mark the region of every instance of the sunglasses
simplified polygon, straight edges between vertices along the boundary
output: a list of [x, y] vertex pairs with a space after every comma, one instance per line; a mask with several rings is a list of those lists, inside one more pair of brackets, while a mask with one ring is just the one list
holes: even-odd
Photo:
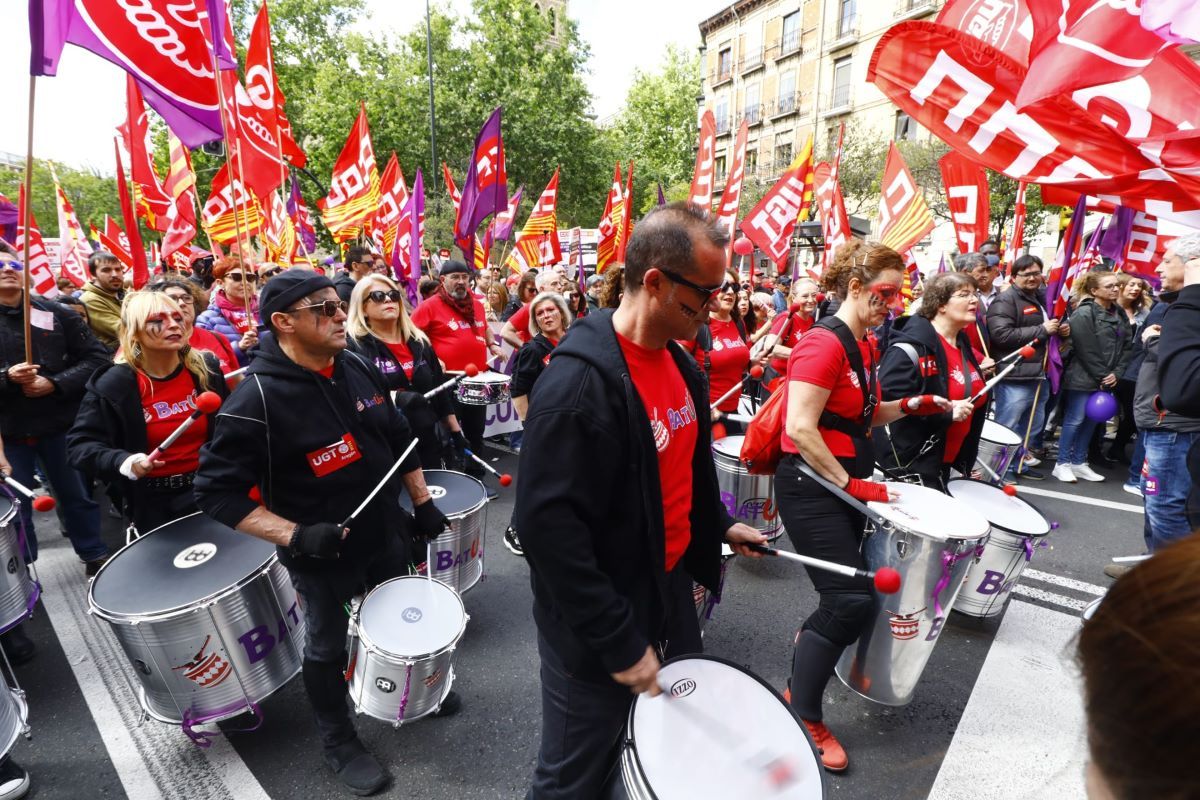
[[345, 313], [348, 309], [348, 304], [344, 301], [327, 300], [318, 303], [302, 306], [287, 310], [283, 312], [288, 314], [310, 309], [319, 309], [321, 315], [330, 318], [335, 317], [339, 311]]
[[718, 291], [722, 294], [730, 292], [738, 292], [741, 288], [739, 284], [735, 282], [730, 282], [728, 281], [721, 285]]
[[190, 295], [185, 296], [181, 295], [177, 296], [168, 294], [167, 296], [179, 305], [194, 305], [194, 298]]
[[23, 271], [23, 266], [21, 262], [13, 260], [0, 260], [0, 269], [7, 269], [19, 272]]
[[377, 303], [382, 303], [386, 301], [399, 302], [402, 296], [398, 290], [390, 290], [386, 292], [379, 290], [375, 290], [367, 293], [367, 299]]
[[265, 280], [278, 274], [283, 270], [275, 267], [275, 269], [270, 269], [264, 270], [260, 272], [260, 277]]
[[169, 315], [164, 313], [153, 315], [146, 318], [145, 324], [148, 326], [160, 327], [166, 324], [168, 320], [172, 320], [177, 323], [182, 325], [184, 319], [181, 313], [175, 312]]
[[668, 278], [671, 282], [691, 289], [697, 292], [702, 298], [700, 305], [702, 308], [710, 303], [714, 296], [723, 289], [724, 283], [714, 287], [703, 287], [685, 278], [681, 275], [671, 270], [662, 268], [658, 268], [661, 273]]
[[241, 273], [230, 273], [225, 276], [237, 282], [241, 282], [256, 283], [258, 279], [257, 275], [252, 273], [244, 275]]

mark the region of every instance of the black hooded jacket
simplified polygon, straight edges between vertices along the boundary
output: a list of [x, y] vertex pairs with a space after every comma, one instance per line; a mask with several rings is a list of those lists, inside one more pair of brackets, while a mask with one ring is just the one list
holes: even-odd
[[[605, 674], [626, 670], [643, 656], [647, 645], [659, 641], [666, 621], [665, 527], [657, 455], [646, 412], [635, 387], [614, 330], [611, 311], [603, 310], [573, 324], [534, 386], [524, 434], [523, 452], [537, 455], [523, 459], [513, 519], [531, 568], [535, 619], [541, 634], [571, 673]], [[698, 444], [693, 459], [693, 497], [691, 513], [691, 541], [680, 563], [694, 579], [713, 590], [718, 585], [721, 542], [733, 521], [721, 503], [710, 449], [711, 423], [708, 414], [698, 414]], [[667, 346], [699, 408], [707, 396], [704, 382], [692, 359], [673, 341]]]
[[534, 384], [547, 367], [551, 355], [555, 349], [555, 345], [543, 334], [538, 334], [520, 348], [517, 354], [512, 376], [511, 387], [511, 393], [513, 397], [521, 397], [529, 394]]
[[[352, 512], [388, 470], [411, 441], [410, 426], [394, 405], [379, 371], [361, 356], [344, 350], [335, 357], [332, 379], [298, 365], [283, 352], [273, 335], [264, 334], [256, 357], [242, 380], [216, 414], [209, 443], [202, 448], [194, 489], [200, 509], [232, 528], [260, 505], [296, 523], [340, 522]], [[295, 555], [279, 547], [280, 560], [292, 569], [327, 570], [365, 561], [389, 536], [404, 535], [404, 518], [397, 499], [402, 489], [400, 475], [419, 468], [419, 459], [413, 451], [393, 477], [352, 524], [337, 561]], [[326, 472], [339, 458], [348, 458], [342, 466]], [[348, 450], [357, 450], [359, 458], [349, 461]], [[262, 503], [249, 495], [257, 487]], [[348, 434], [353, 440], [353, 449], [345, 439]]]
[[[883, 355], [879, 370], [881, 400], [890, 401], [916, 395], [929, 394], [948, 397], [947, 361], [937, 332], [929, 320], [920, 316], [898, 318], [892, 330], [890, 345]], [[953, 421], [950, 412], [926, 416], [904, 416], [888, 425], [875, 428], [872, 437], [876, 452], [876, 461], [884, 468], [902, 473], [916, 472], [926, 479], [927, 485], [937, 486], [937, 478], [944, 462], [946, 432]], [[968, 475], [974, 467], [985, 416], [983, 407], [977, 407], [972, 417], [970, 431], [963, 442], [953, 466]], [[961, 332], [957, 339], [958, 348], [975, 371], [982, 375], [967, 335]], [[910, 354], [902, 344], [915, 350], [915, 360]], [[922, 452], [927, 443], [933, 441], [929, 448]]]
[[414, 431], [421, 436], [430, 435], [437, 421], [454, 413], [451, 401], [452, 389], [445, 390], [426, 401], [423, 393], [443, 384], [447, 379], [431, 343], [414, 338], [409, 339], [406, 343], [413, 357], [412, 379], [408, 377], [385, 342], [372, 334], [360, 338], [348, 337], [349, 349], [364, 357], [379, 369], [389, 390], [397, 392], [395, 401]]

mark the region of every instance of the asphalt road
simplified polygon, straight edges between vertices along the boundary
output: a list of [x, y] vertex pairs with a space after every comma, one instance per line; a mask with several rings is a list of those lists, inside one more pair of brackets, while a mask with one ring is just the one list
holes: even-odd
[[[132, 690], [132, 672], [104, 623], [86, 614], [85, 577], [51, 514], [39, 514], [40, 572], [46, 595], [27, 628], [40, 647], [36, 659], [16, 671], [29, 698], [33, 740], [18, 742], [13, 755], [32, 772], [36, 798], [317, 798], [346, 796], [322, 762], [301, 683], [294, 679], [262, 704], [266, 722], [255, 732], [237, 732], [247, 721], [239, 718], [221, 725], [229, 735], [204, 751], [192, 745], [176, 727], [141, 718]], [[398, 729], [363, 716], [357, 723], [364, 742], [386, 764], [394, 780], [384, 798], [522, 798], [535, 762], [540, 722], [538, 667], [526, 564], [503, 548], [501, 536], [511, 514], [512, 490], [503, 490], [487, 509], [486, 578], [464, 597], [470, 620], [455, 657], [456, 688], [465, 703], [456, 717], [422, 720]], [[828, 687], [826, 720], [851, 754], [851, 770], [828, 779], [829, 798], [926, 798], [937, 784], [936, 797], [1011, 797], [958, 781], [956, 767], [971, 745], [993, 753], [975, 768], [981, 773], [1037, 775], [1037, 752], [987, 750], [987, 735], [1010, 747], [1024, 739], [1026, 720], [1014, 705], [1011, 719], [993, 719], [980, 745], [974, 712], [1008, 691], [1015, 698], [1032, 696], [1045, 709], [1078, 704], [1069, 687], [1039, 698], [1035, 672], [1007, 674], [999, 665], [1002, 657], [1070, 673], [1069, 643], [1053, 646], [1058, 652], [1038, 652], [1014, 621], [1002, 649], [995, 642], [1006, 619], [979, 621], [952, 613], [911, 704], [894, 709], [865, 701], [834, 679]], [[1101, 570], [1111, 557], [1142, 552], [1140, 500], [1122, 491], [1119, 467], [1104, 484], [1031, 483], [1025, 496], [1058, 525], [1047, 548], [1039, 551], [1006, 616], [1019, 604], [1043, 630], [1062, 625], [1068, 636], [1083, 605], [1111, 583]], [[728, 569], [725, 595], [706, 628], [706, 651], [744, 665], [781, 690], [789, 672], [792, 636], [800, 620], [814, 607], [816, 596], [803, 570], [781, 560], [734, 560]], [[1019, 796], [1083, 797], [1078, 765], [1072, 762]], [[1047, 735], [1061, 737], [1057, 752], [1082, 738], [1069, 724], [1057, 730], [1051, 713]], [[516, 456], [491, 450], [496, 466], [520, 479]], [[106, 516], [106, 536], [114, 546], [124, 541], [118, 521]], [[681, 770], [693, 755], [679, 755]]]

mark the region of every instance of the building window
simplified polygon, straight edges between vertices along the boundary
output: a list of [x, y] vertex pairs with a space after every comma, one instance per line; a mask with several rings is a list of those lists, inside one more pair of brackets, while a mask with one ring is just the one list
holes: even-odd
[[916, 131], [916, 125], [914, 120], [904, 111], [898, 110], [896, 114], [894, 134], [894, 141], [900, 141], [909, 140], [915, 137]]
[[781, 172], [789, 166], [792, 160], [793, 154], [793, 145], [790, 131], [786, 134], [781, 134], [776, 136], [775, 142], [774, 165], [776, 172]]
[[758, 152], [756, 145], [752, 149], [748, 148], [745, 155], [745, 161], [744, 174], [747, 176], [756, 176]]
[[726, 155], [716, 156], [714, 162], [715, 180], [718, 184], [725, 181], [727, 172], [726, 159]]
[[716, 126], [716, 131], [718, 135], [728, 133], [730, 129], [730, 123], [729, 104], [728, 97], [722, 96], [717, 99], [714, 114]]
[[856, 18], [856, 0], [839, 0], [839, 10], [837, 34], [839, 38], [853, 34]]
[[727, 80], [731, 77], [732, 63], [731, 48], [727, 47], [719, 51], [718, 57], [716, 82]]
[[552, 7], [548, 12], [547, 16], [552, 37], [557, 35], [557, 21], [556, 12]]
[[797, 106], [796, 89], [796, 73], [794, 70], [779, 74], [779, 91], [777, 103], [777, 114], [786, 114], [794, 112]]
[[754, 125], [761, 121], [760, 83], [754, 83], [746, 87], [745, 94], [744, 117], [749, 125]]
[[783, 17], [782, 33], [779, 53], [781, 56], [794, 52], [800, 48], [800, 39], [801, 35], [800, 22], [800, 12], [796, 11]]
[[851, 60], [848, 56], [834, 61], [833, 72], [833, 88], [831, 108], [835, 109], [847, 107], [850, 101], [851, 75]]

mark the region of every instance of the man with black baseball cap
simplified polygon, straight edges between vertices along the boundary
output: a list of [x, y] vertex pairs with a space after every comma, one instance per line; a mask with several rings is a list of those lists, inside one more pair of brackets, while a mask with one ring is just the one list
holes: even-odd
[[[301, 601], [307, 623], [302, 675], [329, 766], [352, 792], [363, 795], [379, 791], [388, 781], [386, 773], [358, 739], [348, 710], [343, 673], [348, 620], [343, 606], [356, 594], [408, 572], [410, 538], [429, 539], [441, 533], [448, 521], [431, 500], [415, 451], [404, 460], [398, 479], [378, 493], [347, 529], [340, 526], [412, 441], [408, 424], [395, 407], [376, 366], [346, 349], [346, 303], [338, 299], [332, 280], [310, 270], [295, 267], [278, 274], [262, 291], [259, 310], [268, 329], [246, 376], [216, 414], [211, 441], [203, 448], [194, 487], [198, 504], [209, 515], [227, 525], [276, 544]], [[415, 511], [409, 520], [396, 501], [401, 484], [410, 493]], [[460, 704], [456, 693], [448, 693], [439, 715], [455, 712]]]

